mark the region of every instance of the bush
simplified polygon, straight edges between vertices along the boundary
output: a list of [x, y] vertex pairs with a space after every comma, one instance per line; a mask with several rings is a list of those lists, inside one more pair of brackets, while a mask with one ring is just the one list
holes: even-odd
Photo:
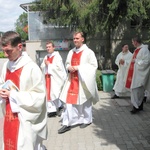
[[7, 58], [3, 55], [5, 54], [1, 51], [0, 52], [0, 58]]
[[96, 72], [96, 77], [97, 87], [99, 91], [102, 90], [102, 85], [101, 76], [101, 72], [102, 71], [98, 70]]

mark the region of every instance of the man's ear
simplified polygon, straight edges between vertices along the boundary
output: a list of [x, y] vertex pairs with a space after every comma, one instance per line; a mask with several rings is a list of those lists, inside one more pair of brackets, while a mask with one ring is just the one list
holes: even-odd
[[19, 51], [22, 51], [22, 47], [23, 47], [21, 42], [20, 44], [19, 42], [18, 47]]
[[84, 38], [82, 36], [82, 42], [84, 42]]

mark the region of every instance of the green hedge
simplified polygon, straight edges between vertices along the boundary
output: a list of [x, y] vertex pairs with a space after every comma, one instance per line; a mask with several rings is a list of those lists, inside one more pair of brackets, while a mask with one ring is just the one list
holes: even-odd
[[5, 54], [1, 51], [0, 52], [0, 58], [7, 58], [3, 55]]
[[102, 83], [101, 76], [101, 72], [102, 71], [98, 70], [96, 72], [96, 78], [97, 86], [99, 91], [102, 90]]

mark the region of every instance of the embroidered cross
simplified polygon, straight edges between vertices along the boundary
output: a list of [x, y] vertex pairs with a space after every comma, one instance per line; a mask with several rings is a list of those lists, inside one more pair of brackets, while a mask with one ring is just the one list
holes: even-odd
[[12, 139], [8, 139], [6, 142], [6, 146], [7, 146], [9, 150], [14, 150], [14, 145], [12, 141], [10, 140]]
[[7, 111], [6, 114], [6, 120], [9, 121], [15, 120], [17, 117], [17, 115], [12, 113], [11, 111]]

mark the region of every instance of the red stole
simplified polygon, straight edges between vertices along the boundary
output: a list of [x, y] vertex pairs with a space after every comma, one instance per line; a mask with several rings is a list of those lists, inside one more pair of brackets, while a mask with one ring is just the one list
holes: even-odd
[[[46, 73], [48, 74], [45, 74], [46, 90], [46, 96], [48, 101], [51, 100], [50, 92], [51, 90], [51, 79], [50, 74]], [[52, 64], [54, 56], [50, 57], [47, 56], [47, 61], [51, 62], [49, 63]]]
[[133, 76], [134, 70], [134, 66], [135, 62], [132, 61], [136, 58], [136, 57], [140, 49], [141, 48], [139, 48], [135, 50], [133, 55], [132, 58], [129, 68], [127, 76], [127, 78], [125, 86], [126, 88], [130, 88], [131, 86], [131, 84]]
[[[79, 89], [79, 82], [78, 71], [74, 71], [76, 72], [71, 72], [70, 75], [70, 86], [68, 90], [66, 101], [66, 103], [75, 104], [77, 104]], [[83, 51], [82, 51], [78, 53], [76, 53], [74, 52], [72, 56], [71, 62], [71, 66], [76, 66], [80, 65], [80, 59]]]
[[[17, 150], [18, 135], [19, 129], [19, 124], [18, 115], [17, 113], [13, 113], [11, 110], [10, 104], [9, 100], [6, 100], [6, 112], [4, 120], [4, 150]], [[7, 71], [5, 79], [5, 81], [10, 79], [18, 88], [19, 90], [20, 86], [19, 88], [20, 82], [20, 76], [22, 69], [22, 68], [19, 69], [13, 72], [10, 72], [8, 69]]]

